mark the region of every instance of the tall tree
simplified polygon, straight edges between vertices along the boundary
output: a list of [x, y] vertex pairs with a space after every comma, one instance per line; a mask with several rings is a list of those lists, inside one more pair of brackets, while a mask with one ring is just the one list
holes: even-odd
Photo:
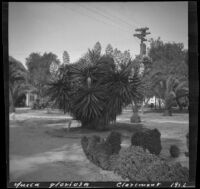
[[93, 49], [95, 53], [96, 54], [100, 56], [101, 52], [101, 48], [102, 50], [100, 42], [96, 42], [96, 44], [95, 44]]
[[113, 48], [111, 44], [108, 44], [106, 47], [105, 51], [106, 55], [111, 56], [113, 55]]
[[184, 45], [181, 43], [165, 43], [159, 38], [155, 40], [151, 39], [150, 47], [149, 50], [148, 55], [152, 60], [152, 71], [160, 71], [163, 73], [167, 75], [175, 75], [179, 78], [183, 78], [184, 77], [187, 81], [188, 79], [188, 62], [187, 57], [188, 51], [184, 49]]
[[45, 53], [42, 55], [38, 53], [31, 53], [27, 59], [26, 58], [26, 63], [28, 70], [30, 74], [30, 78], [29, 79], [31, 84], [37, 89], [37, 93], [40, 99], [41, 98], [43, 97], [46, 90], [46, 85], [49, 81], [51, 77], [50, 69], [50, 65], [51, 65], [53, 61], [56, 64], [60, 64], [60, 62], [55, 54], [51, 53]]
[[64, 51], [63, 54], [63, 64], [69, 64], [70, 62], [70, 57], [68, 52], [66, 51]]
[[[185, 96], [187, 93], [183, 92], [188, 90], [189, 89], [185, 90], [187, 86], [188, 80], [188, 52], [184, 47], [182, 43], [165, 43], [159, 38], [155, 40], [151, 39], [150, 47], [148, 51], [148, 56], [151, 58], [152, 62], [151, 68], [149, 73], [146, 79], [150, 80], [152, 83], [152, 87], [151, 89], [156, 97], [161, 98], [165, 101], [166, 106], [168, 106], [166, 101], [171, 102], [169, 101], [173, 101], [174, 104], [174, 98], [169, 98], [163, 95], [163, 90], [167, 94], [170, 90], [168, 89], [171, 89], [170, 85], [174, 86], [172, 81], [177, 80], [180, 84], [179, 89], [179, 94], [181, 90]], [[181, 109], [181, 104], [179, 101], [179, 95], [177, 95], [176, 100], [176, 102], [179, 106]], [[185, 83], [183, 88], [182, 84], [180, 83]], [[167, 115], [167, 111], [170, 112], [166, 109], [166, 113]], [[176, 78], [177, 79], [172, 79], [172, 78]]]
[[23, 65], [23, 64], [14, 58], [10, 56], [9, 57], [9, 96], [10, 110], [11, 112], [15, 112], [15, 108], [14, 106], [17, 99], [17, 98], [29, 88], [29, 86], [27, 82], [28, 74], [28, 72]]
[[179, 99], [183, 97], [188, 96], [188, 91], [189, 93], [188, 86], [188, 82], [184, 80], [180, 80], [176, 77], [172, 75], [163, 75], [163, 73], [159, 72], [158, 72], [154, 74], [151, 79], [152, 79], [152, 89], [154, 90], [154, 94], [160, 98], [164, 100], [165, 106], [165, 110], [164, 115], [168, 115], [171, 116], [172, 114], [172, 107]]
[[116, 48], [115, 48], [113, 52], [113, 58], [118, 69], [120, 70], [121, 68], [122, 67], [128, 64], [131, 59], [130, 53], [129, 50], [127, 50], [123, 52], [122, 52]]

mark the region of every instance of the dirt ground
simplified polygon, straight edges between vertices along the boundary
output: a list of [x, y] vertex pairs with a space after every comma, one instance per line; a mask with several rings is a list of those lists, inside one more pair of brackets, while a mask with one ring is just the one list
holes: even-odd
[[[12, 115], [9, 126], [9, 159], [10, 181], [91, 181], [116, 181], [123, 180], [120, 176], [116, 175], [112, 172], [108, 171], [104, 171], [93, 164], [85, 157], [80, 144], [81, 137], [85, 135], [87, 136], [97, 134], [103, 137], [108, 135], [109, 131], [103, 132], [97, 132], [77, 129], [72, 129], [80, 125], [80, 123], [73, 121], [71, 126], [73, 127], [69, 132], [67, 129], [69, 115], [64, 115], [60, 112], [53, 112], [47, 113], [47, 110], [40, 111], [36, 111], [25, 109], [18, 109], [15, 115], [15, 119], [14, 121]], [[189, 159], [184, 154], [187, 150], [185, 136], [189, 128], [189, 123], [188, 114], [175, 114], [171, 117], [165, 117], [158, 113], [149, 113], [141, 115], [142, 123], [141, 125], [132, 124], [133, 131], [142, 128], [157, 128], [161, 132], [162, 148], [160, 156], [171, 162], [179, 162], [184, 166], [189, 167]], [[118, 123], [130, 124], [131, 110], [124, 110], [123, 114], [116, 119]], [[121, 129], [122, 135], [122, 147], [130, 146], [130, 139], [132, 132]], [[181, 151], [179, 158], [170, 158], [169, 149], [172, 144], [178, 145]]]

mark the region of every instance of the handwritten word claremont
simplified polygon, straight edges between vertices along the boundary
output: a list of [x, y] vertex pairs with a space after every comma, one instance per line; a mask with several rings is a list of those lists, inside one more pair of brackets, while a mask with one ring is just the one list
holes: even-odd
[[157, 182], [159, 183], [132, 183], [122, 182], [118, 182], [116, 185], [116, 187], [124, 188], [139, 187], [157, 187], [161, 186], [161, 183]]

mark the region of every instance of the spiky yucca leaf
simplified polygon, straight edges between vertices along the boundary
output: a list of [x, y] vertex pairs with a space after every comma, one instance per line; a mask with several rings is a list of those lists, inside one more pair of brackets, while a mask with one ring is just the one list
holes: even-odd
[[106, 86], [107, 86], [108, 90], [109, 97], [107, 102], [108, 106], [107, 110], [109, 115], [113, 118], [122, 113], [122, 108], [126, 106], [131, 103], [135, 99], [140, 99], [142, 96], [142, 89], [140, 88], [141, 84], [141, 81], [137, 73], [133, 74], [132, 75], [130, 67], [131, 68], [130, 64], [128, 64], [120, 70], [119, 70], [115, 72], [110, 72], [106, 74], [108, 74], [104, 81]]
[[102, 117], [105, 106], [105, 101], [107, 97], [105, 96], [106, 90], [103, 86], [93, 85], [93, 87], [91, 88], [83, 87], [79, 88], [79, 89], [76, 94], [73, 98], [73, 108], [72, 112], [75, 117], [79, 120], [88, 121], [96, 119]]
[[71, 103], [72, 89], [71, 85], [69, 81], [66, 81], [62, 78], [59, 79], [54, 81], [50, 83], [48, 83], [48, 88], [46, 92], [46, 93], [49, 97], [50, 101], [54, 103], [53, 104], [59, 107], [59, 108], [64, 110], [64, 112], [69, 112], [71, 109]]

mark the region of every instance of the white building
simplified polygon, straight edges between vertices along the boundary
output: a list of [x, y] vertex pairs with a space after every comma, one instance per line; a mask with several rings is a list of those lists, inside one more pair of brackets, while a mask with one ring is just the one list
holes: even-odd
[[35, 93], [31, 91], [27, 91], [26, 94], [26, 105], [27, 107], [31, 107], [37, 98], [37, 94], [35, 94]]

